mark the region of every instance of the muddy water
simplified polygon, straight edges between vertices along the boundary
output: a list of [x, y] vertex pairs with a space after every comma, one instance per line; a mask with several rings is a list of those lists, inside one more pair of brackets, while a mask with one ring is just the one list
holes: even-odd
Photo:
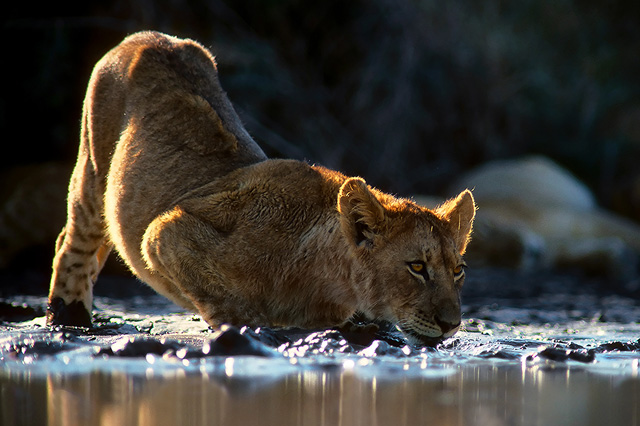
[[211, 331], [199, 317], [180, 311], [157, 295], [98, 297], [95, 330], [53, 329], [44, 326], [42, 297], [15, 295], [5, 303], [0, 331], [0, 425], [119, 425], [130, 424], [151, 425], [200, 424], [227, 425], [416, 425], [427, 424], [450, 425], [472, 424], [485, 425], [640, 425], [640, 305], [634, 297], [584, 292], [577, 294], [541, 294], [481, 296], [466, 298], [464, 330], [435, 348], [412, 347], [392, 328], [383, 324], [377, 333], [346, 336], [335, 330], [255, 329], [230, 327]]

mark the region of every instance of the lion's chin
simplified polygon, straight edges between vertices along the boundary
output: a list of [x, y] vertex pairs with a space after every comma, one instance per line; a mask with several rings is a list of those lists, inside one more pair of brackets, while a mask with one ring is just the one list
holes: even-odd
[[445, 335], [435, 336], [429, 336], [419, 333], [414, 330], [408, 329], [404, 329], [400, 327], [397, 327], [403, 334], [409, 342], [417, 346], [425, 346], [434, 347], [450, 336]]

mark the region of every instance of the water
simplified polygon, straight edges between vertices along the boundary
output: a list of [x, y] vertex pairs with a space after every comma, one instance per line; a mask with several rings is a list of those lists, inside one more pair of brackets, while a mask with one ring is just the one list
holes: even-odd
[[[69, 375], [52, 373], [33, 376], [21, 373], [2, 374], [2, 424], [103, 425], [139, 424], [144, 425], [207, 424], [226, 425], [415, 425], [430, 424], [449, 425], [468, 424], [491, 425], [525, 424], [536, 425], [629, 425], [638, 424], [640, 388], [637, 375], [603, 374], [580, 367], [529, 366], [522, 364], [495, 362], [427, 366], [404, 364], [388, 368], [356, 362], [328, 369], [264, 365], [259, 364], [264, 376], [256, 379], [230, 370], [230, 359], [206, 366], [200, 373], [189, 373], [179, 370], [160, 372], [152, 368], [140, 373], [101, 370], [86, 374]], [[234, 361], [234, 368], [243, 368], [242, 364], [257, 360], [245, 359]]]

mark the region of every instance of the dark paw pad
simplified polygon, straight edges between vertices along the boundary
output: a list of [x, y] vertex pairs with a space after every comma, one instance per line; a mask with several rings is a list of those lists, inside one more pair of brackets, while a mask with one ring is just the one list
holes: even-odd
[[52, 325], [57, 325], [83, 327], [91, 327], [92, 323], [90, 314], [81, 301], [74, 301], [67, 305], [61, 297], [54, 297], [49, 303], [47, 307], [47, 324]]

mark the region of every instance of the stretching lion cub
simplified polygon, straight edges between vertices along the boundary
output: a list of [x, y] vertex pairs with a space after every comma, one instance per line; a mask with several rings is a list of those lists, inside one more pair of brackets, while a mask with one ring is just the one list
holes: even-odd
[[235, 324], [312, 327], [341, 326], [356, 313], [396, 323], [406, 334], [428, 344], [453, 335], [460, 325], [460, 291], [464, 278], [464, 254], [476, 209], [469, 190], [433, 211], [377, 191], [358, 178], [349, 178], [337, 172], [293, 160], [268, 160], [243, 127], [218, 81], [215, 62], [209, 51], [197, 43], [150, 31], [131, 35], [99, 61], [92, 74], [84, 106], [80, 150], [69, 188], [67, 222], [56, 244], [47, 316], [48, 324], [91, 326], [92, 285], [113, 246], [136, 276], [179, 305], [199, 313], [213, 327], [225, 322]]

